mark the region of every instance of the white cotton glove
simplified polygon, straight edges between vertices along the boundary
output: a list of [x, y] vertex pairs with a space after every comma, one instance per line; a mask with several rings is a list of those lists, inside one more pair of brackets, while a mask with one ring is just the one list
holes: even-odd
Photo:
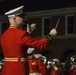
[[27, 25], [27, 31], [30, 35], [36, 28], [36, 24], [32, 23], [34, 24], [29, 25], [28, 23]]
[[50, 32], [49, 34], [52, 36], [56, 36], [57, 34], [57, 33], [56, 29], [53, 28]]
[[54, 65], [54, 69], [57, 70], [59, 69]]
[[47, 65], [48, 70], [51, 66], [49, 65]]
[[32, 33], [36, 28], [36, 24], [31, 24], [30, 27]]
[[0, 68], [1, 70], [3, 66], [3, 62], [0, 62]]
[[71, 68], [72, 70], [74, 67], [74, 65], [72, 65]]
[[1, 64], [0, 66], [0, 70], [2, 68]]

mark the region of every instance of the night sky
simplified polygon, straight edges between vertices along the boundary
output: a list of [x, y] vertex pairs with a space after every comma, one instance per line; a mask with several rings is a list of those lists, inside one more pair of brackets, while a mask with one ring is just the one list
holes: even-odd
[[75, 0], [6, 0], [2, 2], [0, 2], [0, 15], [4, 15], [4, 13], [14, 8], [18, 7], [22, 5], [24, 5], [24, 12], [28, 12], [37, 11], [41, 10], [39, 11], [45, 10], [49, 10], [63, 8], [72, 7], [76, 7], [76, 3]]

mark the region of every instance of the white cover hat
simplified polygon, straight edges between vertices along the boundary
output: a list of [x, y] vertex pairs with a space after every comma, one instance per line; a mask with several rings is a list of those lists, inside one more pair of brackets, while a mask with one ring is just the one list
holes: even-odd
[[35, 57], [38, 58], [42, 56], [42, 54], [34, 54]]
[[59, 60], [55, 58], [52, 60], [55, 61], [59, 62]]
[[34, 53], [32, 52], [36, 49], [34, 48], [28, 48], [27, 53], [28, 54]]
[[9, 17], [14, 17], [15, 15], [23, 13], [23, 11], [22, 10], [24, 6], [19, 6], [21, 7], [18, 7], [7, 12], [4, 14], [7, 15]]

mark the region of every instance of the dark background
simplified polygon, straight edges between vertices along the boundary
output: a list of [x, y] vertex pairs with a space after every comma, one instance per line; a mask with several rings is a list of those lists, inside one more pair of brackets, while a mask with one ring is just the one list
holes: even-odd
[[45, 10], [57, 9], [71, 7], [76, 7], [76, 1], [74, 0], [0, 0], [0, 15], [4, 15], [4, 13], [14, 8], [18, 7], [22, 5], [24, 5], [25, 9], [24, 7], [24, 12], [40, 11]]

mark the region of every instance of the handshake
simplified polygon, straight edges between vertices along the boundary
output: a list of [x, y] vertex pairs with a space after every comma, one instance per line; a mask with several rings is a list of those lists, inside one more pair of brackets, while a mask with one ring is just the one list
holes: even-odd
[[[27, 25], [27, 31], [30, 35], [36, 28], [36, 24], [32, 23], [34, 24], [29, 25], [28, 23]], [[57, 35], [57, 32], [55, 28], [54, 27], [51, 31], [50, 29], [49, 35], [52, 36], [52, 37]]]

